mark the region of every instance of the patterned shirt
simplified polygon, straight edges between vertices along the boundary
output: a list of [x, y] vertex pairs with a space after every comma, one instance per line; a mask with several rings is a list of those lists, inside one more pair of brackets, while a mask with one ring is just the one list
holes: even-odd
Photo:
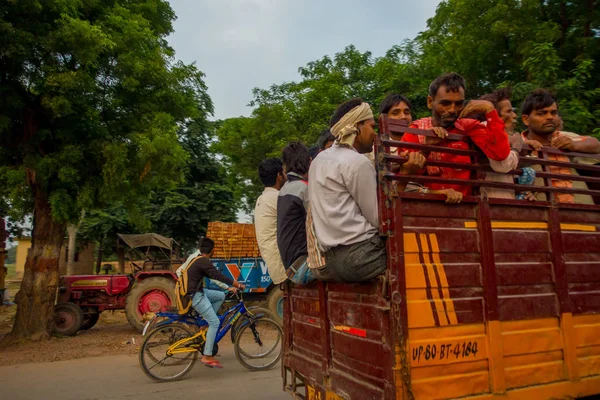
[[[547, 166], [548, 172], [553, 174], [574, 175], [578, 174], [570, 166], [562, 167], [549, 165], [551, 166]], [[582, 136], [572, 132], [557, 131], [552, 135], [552, 139], [562, 136], [565, 136], [576, 142], [580, 142], [588, 139], [588, 137]], [[555, 193], [556, 199], [562, 203], [575, 203], [575, 195], [568, 193]], [[552, 178], [551, 182], [554, 188], [573, 188], [573, 181], [567, 180], [561, 180]], [[571, 160], [568, 156], [561, 154], [547, 154], [548, 160], [564, 162], [570, 162]], [[527, 140], [528, 131], [524, 131], [522, 134], [523, 139]], [[539, 152], [533, 151], [531, 155], [535, 157], [539, 157]]]

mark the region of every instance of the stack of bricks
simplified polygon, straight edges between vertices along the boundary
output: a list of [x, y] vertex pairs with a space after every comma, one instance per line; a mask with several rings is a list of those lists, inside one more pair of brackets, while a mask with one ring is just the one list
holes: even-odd
[[260, 257], [255, 231], [254, 224], [229, 223], [223, 222], [209, 222], [206, 236], [215, 242], [215, 250], [213, 258], [231, 259], [234, 258], [255, 258]]

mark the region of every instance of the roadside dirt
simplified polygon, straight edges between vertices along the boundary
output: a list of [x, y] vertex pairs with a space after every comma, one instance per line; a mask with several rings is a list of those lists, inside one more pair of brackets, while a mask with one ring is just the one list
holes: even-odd
[[[0, 366], [7, 366], [31, 363], [50, 362], [101, 356], [118, 355], [137, 355], [143, 337], [129, 325], [124, 311], [103, 312], [98, 322], [94, 327], [86, 331], [79, 331], [75, 337], [53, 337], [49, 340], [41, 342], [29, 342], [12, 346], [6, 349], [0, 350]], [[17, 306], [13, 305], [0, 305], [0, 340], [11, 331]], [[12, 300], [19, 286], [15, 285], [10, 292]], [[248, 306], [255, 305], [265, 307], [261, 302], [248, 302]], [[222, 340], [229, 342], [229, 336]]]
[[[43, 342], [19, 344], [0, 351], [0, 366], [6, 366], [30, 363], [49, 362], [110, 355], [136, 355], [142, 338], [128, 323], [123, 311], [103, 312], [96, 326], [87, 331], [80, 331], [76, 336], [59, 338], [55, 337]], [[17, 305], [11, 306], [0, 306], [0, 339], [11, 330]]]

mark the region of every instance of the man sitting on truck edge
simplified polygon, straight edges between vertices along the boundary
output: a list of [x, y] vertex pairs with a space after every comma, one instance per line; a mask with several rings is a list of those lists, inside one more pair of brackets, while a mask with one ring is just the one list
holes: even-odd
[[[375, 121], [370, 106], [359, 98], [355, 98], [340, 104], [330, 120], [331, 133], [336, 137], [336, 141], [332, 147], [322, 152], [313, 161], [309, 171], [308, 192], [316, 237], [321, 248], [325, 251], [326, 267], [333, 280], [343, 282], [358, 282], [370, 280], [386, 270], [386, 255], [383, 241], [378, 235], [379, 220], [378, 215], [376, 174], [373, 163], [363, 155], [372, 151], [375, 138]], [[402, 173], [411, 174], [423, 167], [424, 158], [417, 153], [413, 153], [402, 167]]]
[[188, 291], [187, 295], [192, 298], [192, 305], [197, 312], [207, 321], [208, 326], [203, 354], [201, 362], [210, 367], [219, 368], [223, 368], [222, 364], [213, 357], [213, 346], [220, 323], [217, 314], [224, 301], [225, 297], [224, 291], [212, 290], [204, 288], [204, 278], [209, 278], [226, 284], [235, 287], [228, 289], [233, 292], [234, 288], [244, 289], [245, 285], [222, 274], [212, 263], [210, 259], [214, 252], [214, 241], [208, 238], [203, 238], [199, 241], [197, 246], [202, 256], [197, 258], [187, 270], [188, 278]]
[[[402, 140], [409, 142], [434, 145], [456, 149], [469, 150], [469, 144], [463, 141], [450, 141], [445, 139], [449, 133], [467, 135], [491, 160], [502, 161], [510, 156], [510, 145], [504, 129], [504, 124], [493, 105], [489, 101], [473, 100], [465, 107], [465, 93], [466, 85], [463, 77], [455, 73], [448, 73], [437, 78], [429, 85], [428, 106], [432, 111], [432, 117], [424, 118], [413, 122], [411, 128], [433, 130], [439, 138], [429, 138], [409, 133], [404, 134]], [[470, 170], [444, 167], [428, 166], [423, 173], [433, 176], [439, 176], [450, 179], [470, 179]], [[471, 160], [469, 156], [458, 155], [436, 152], [432, 152], [427, 156], [430, 160], [469, 164]], [[465, 195], [471, 195], [471, 187], [466, 185], [457, 185], [442, 183], [432, 183], [425, 185], [434, 190], [453, 189]], [[486, 124], [471, 118], [459, 118], [459, 116], [477, 114], [484, 115]], [[418, 150], [408, 150], [414, 152]]]
[[285, 281], [287, 278], [280, 254], [277, 242], [277, 201], [280, 190], [284, 184], [286, 179], [281, 160], [274, 158], [268, 158], [260, 163], [258, 167], [259, 176], [265, 188], [263, 192], [257, 200], [254, 211], [255, 229], [258, 245], [261, 255], [266, 264], [268, 272], [273, 284], [277, 285]]
[[[583, 136], [573, 133], [559, 130], [561, 120], [556, 97], [546, 90], [538, 88], [527, 96], [522, 106], [522, 113], [521, 118], [527, 129], [521, 134], [525, 142], [538, 150], [543, 146], [548, 146], [567, 151], [596, 154], [600, 154], [600, 142], [595, 138], [588, 136]], [[571, 203], [594, 204], [590, 195], [575, 195], [568, 193], [556, 193], [556, 199], [562, 203]], [[551, 179], [553, 187], [587, 189], [586, 182], [565, 180]], [[549, 172], [554, 173], [572, 175], [579, 175], [575, 169], [552, 166], [548, 166]], [[548, 160], [570, 162], [572, 157], [558, 154], [548, 154]], [[539, 177], [534, 184], [538, 186], [543, 186], [543, 180]], [[537, 193], [538, 200], [546, 200], [545, 194]], [[538, 151], [533, 151], [532, 156], [538, 157]], [[538, 164], [535, 169], [542, 170]], [[574, 161], [584, 162], [587, 160], [575, 160]]]
[[280, 190], [277, 202], [277, 241], [281, 257], [286, 270], [287, 277], [293, 282], [299, 284], [305, 284], [313, 279], [307, 261], [306, 210], [304, 204], [307, 198], [308, 184], [307, 178], [311, 160], [307, 147], [299, 142], [291, 142], [283, 149], [282, 156], [284, 167], [287, 177], [287, 181]]

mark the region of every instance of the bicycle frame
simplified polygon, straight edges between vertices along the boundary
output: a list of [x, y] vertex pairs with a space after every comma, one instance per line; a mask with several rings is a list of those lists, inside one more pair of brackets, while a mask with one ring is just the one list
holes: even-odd
[[[249, 313], [242, 298], [240, 297], [240, 302], [227, 310], [224, 314], [218, 317], [220, 322], [219, 328], [215, 339], [215, 343], [219, 343], [222, 338], [228, 333], [231, 328], [240, 317], [241, 316]], [[189, 314], [181, 315], [175, 312], [157, 312], [155, 318], [163, 317], [167, 319], [158, 323], [155, 327], [156, 328], [177, 322], [195, 326], [201, 328], [208, 325], [206, 321], [199, 314], [197, 318], [192, 318]], [[177, 343], [176, 347], [189, 340], [193, 340], [202, 335], [205, 336], [205, 330], [185, 340], [181, 343]], [[145, 336], [147, 328], [150, 326], [152, 321], [148, 321], [144, 327], [142, 335]]]

